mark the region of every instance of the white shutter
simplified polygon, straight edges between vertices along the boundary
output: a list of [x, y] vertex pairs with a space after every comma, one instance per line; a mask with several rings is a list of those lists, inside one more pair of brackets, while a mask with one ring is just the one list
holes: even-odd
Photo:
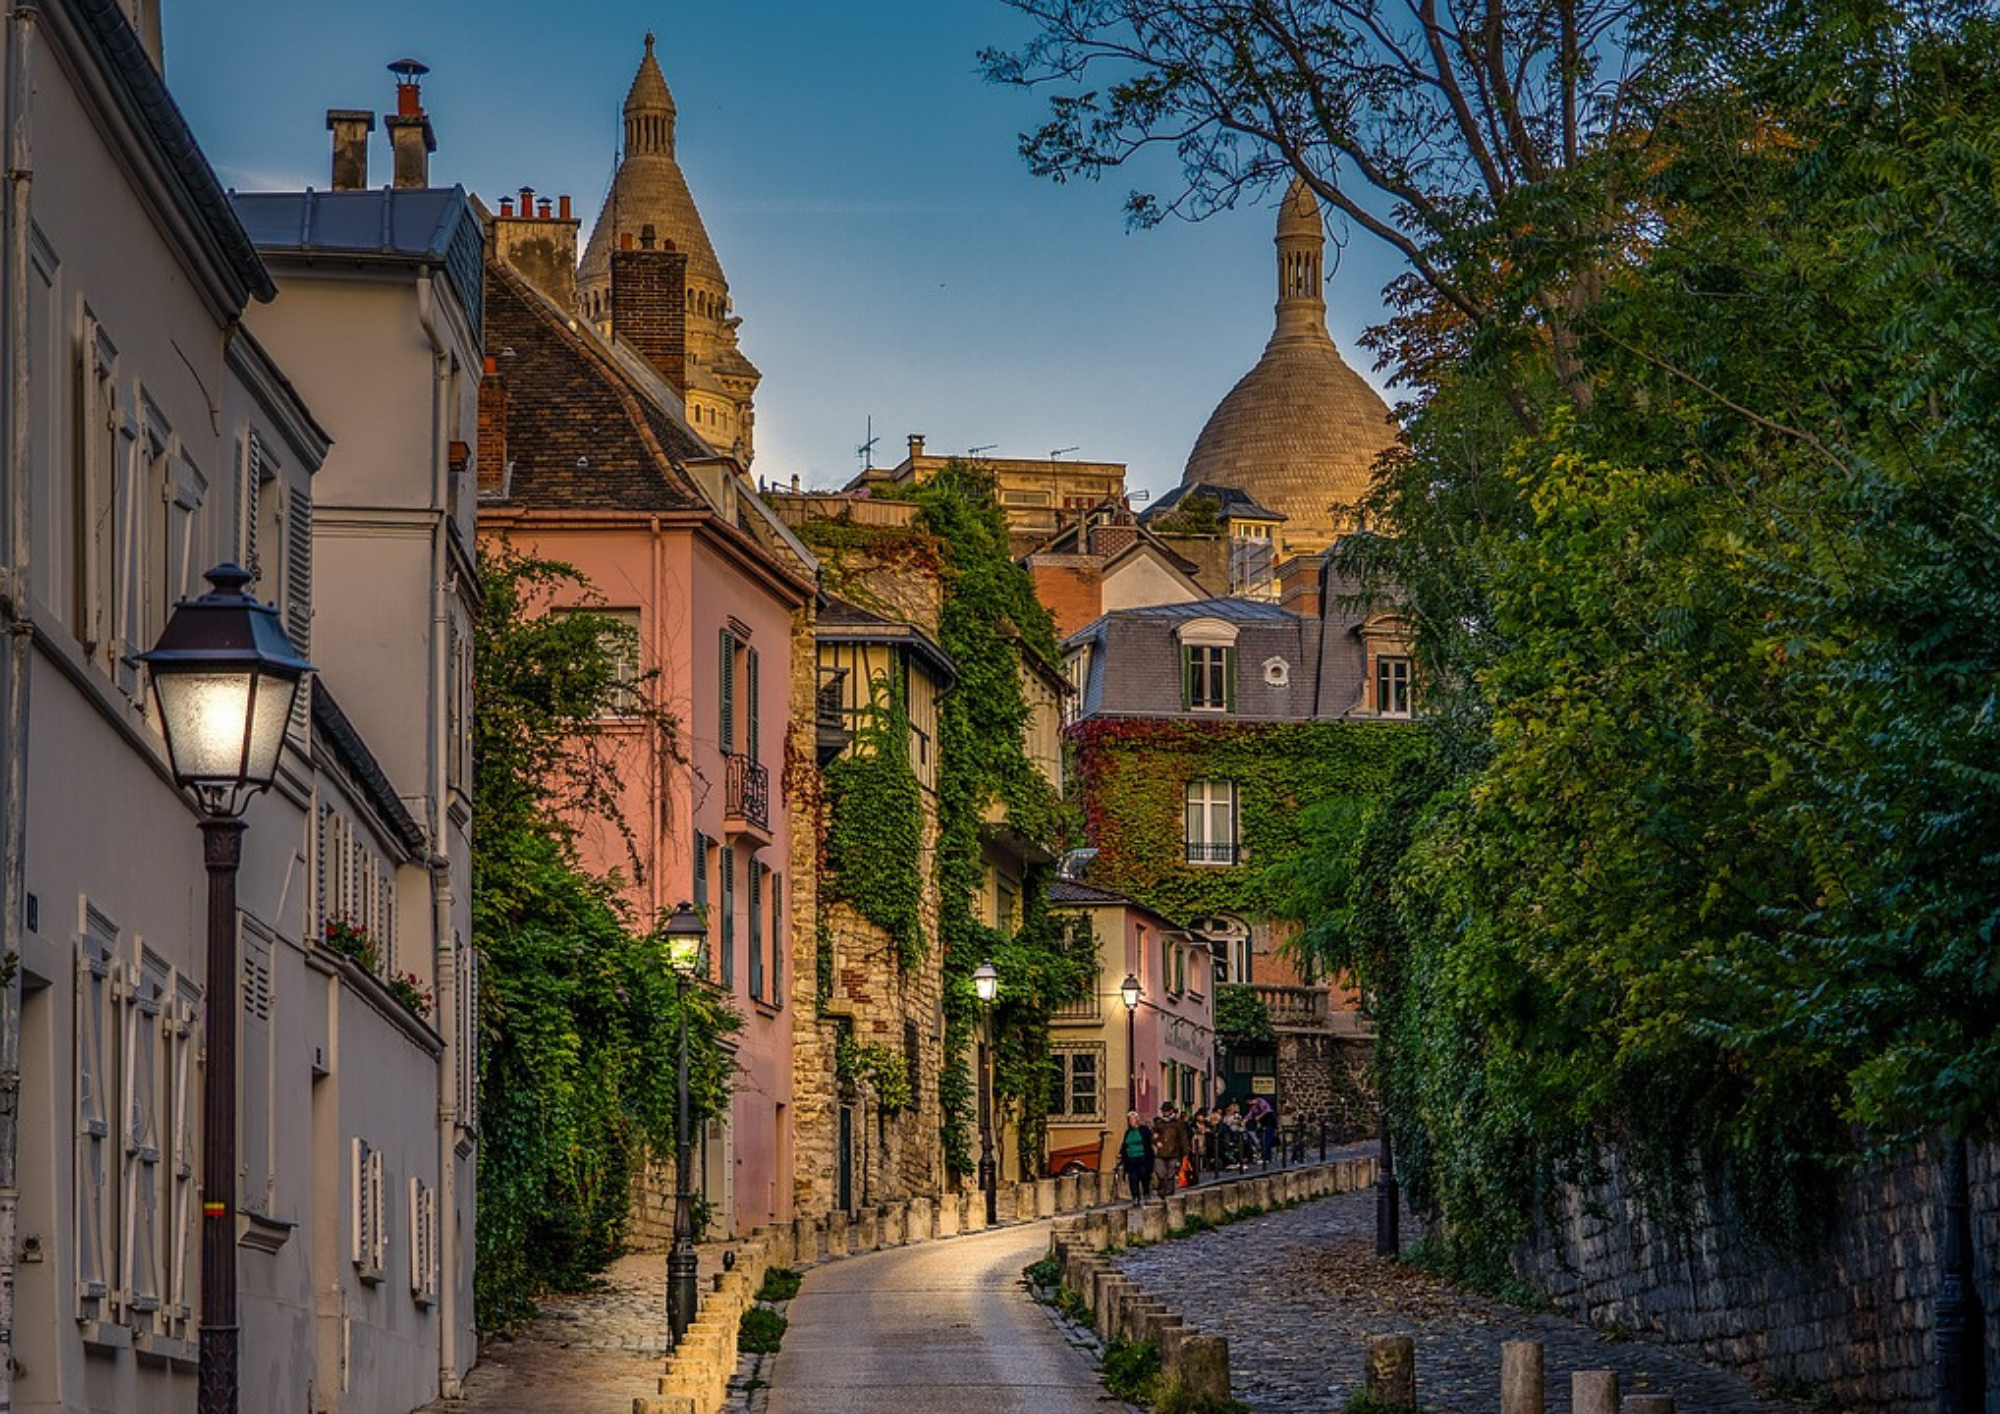
[[247, 433], [242, 446], [240, 494], [239, 563], [255, 577], [261, 577], [261, 568], [258, 563], [261, 496], [265, 464], [264, 448], [258, 434], [253, 430]]
[[243, 1210], [270, 1217], [274, 1215], [273, 1113], [274, 1109], [273, 1046], [274, 981], [272, 937], [261, 927], [244, 918], [240, 926], [242, 967], [239, 1051], [239, 1204]]
[[410, 1276], [412, 1293], [418, 1306], [429, 1306], [436, 1301], [439, 1265], [436, 1194], [435, 1189], [413, 1176], [409, 1181], [410, 1210]]
[[141, 963], [128, 969], [129, 984], [123, 998], [125, 1066], [122, 1134], [123, 1192], [121, 1239], [124, 1304], [128, 1321], [157, 1312], [161, 1304], [159, 1213], [162, 1146], [158, 1112], [158, 1052], [161, 1035], [166, 974], [165, 964], [141, 950]]
[[88, 907], [76, 975], [76, 1096], [75, 1229], [77, 1318], [97, 1321], [106, 1315], [111, 1284], [107, 1221], [114, 1184], [110, 1163], [110, 1101], [114, 1091], [111, 954], [104, 932], [115, 938], [115, 931]]
[[[312, 610], [312, 563], [313, 535], [312, 498], [303, 487], [293, 487], [285, 500], [285, 555], [283, 612], [285, 629], [296, 651], [303, 657], [309, 657]], [[307, 739], [312, 683], [310, 678], [299, 688], [290, 730], [293, 741], [303, 750]]]
[[166, 1035], [169, 1217], [167, 1222], [162, 1320], [167, 1335], [185, 1339], [191, 1334], [196, 1252], [196, 1170], [200, 1103], [197, 1076], [201, 1029], [200, 992], [186, 978], [178, 978], [168, 1009]]
[[351, 1259], [363, 1281], [374, 1284], [383, 1278], [387, 1255], [383, 1154], [357, 1136], [352, 1142]]

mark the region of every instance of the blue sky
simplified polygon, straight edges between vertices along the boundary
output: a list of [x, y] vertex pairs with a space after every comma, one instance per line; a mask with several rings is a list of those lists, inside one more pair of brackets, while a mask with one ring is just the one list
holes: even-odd
[[[586, 237], [612, 174], [620, 106], [650, 28], [679, 110], [678, 153], [730, 283], [746, 353], [759, 365], [757, 475], [830, 487], [852, 475], [871, 416], [879, 465], [900, 460], [906, 433], [923, 432], [933, 452], [995, 444], [994, 456], [1037, 456], [1072, 446], [1076, 457], [1128, 462], [1130, 486], [1158, 493], [1173, 485], [1208, 413], [1259, 354], [1272, 322], [1274, 199], [1202, 222], [1127, 233], [1120, 208], [1129, 187], [1172, 182], [1167, 165], [1063, 187], [1031, 176], [1016, 152], [1016, 135], [1038, 119], [1039, 98], [985, 84], [974, 70], [979, 47], [1020, 38], [1023, 21], [998, 0], [743, 1], [699, 6], [653, 0], [582, 0], [555, 7], [504, 0], [354, 0], [306, 6], [259, 0], [166, 0], [167, 79], [224, 183], [247, 190], [328, 185], [327, 107], [393, 107], [388, 61], [407, 54], [432, 66], [423, 94], [438, 137], [432, 181], [462, 184], [492, 203], [523, 185], [573, 196]], [[1394, 271], [1387, 256], [1358, 240], [1330, 265], [1329, 326], [1348, 361], [1381, 386], [1354, 336], [1381, 316], [1380, 289]], [[371, 179], [387, 180], [387, 138], [377, 129]]]

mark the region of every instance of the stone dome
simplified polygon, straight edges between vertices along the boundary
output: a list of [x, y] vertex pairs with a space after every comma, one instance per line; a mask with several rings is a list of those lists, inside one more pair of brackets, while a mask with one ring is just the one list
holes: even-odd
[[1324, 237], [1318, 202], [1304, 182], [1295, 179], [1280, 209], [1277, 227], [1279, 286], [1275, 330], [1260, 360], [1221, 401], [1198, 436], [1183, 473], [1182, 486], [1207, 484], [1240, 488], [1256, 501], [1288, 517], [1283, 531], [1286, 553], [1316, 553], [1353, 525], [1351, 516], [1331, 509], [1356, 503], [1368, 490], [1373, 461], [1396, 440], [1397, 431], [1386, 403], [1340, 355], [1326, 329], [1322, 279]]

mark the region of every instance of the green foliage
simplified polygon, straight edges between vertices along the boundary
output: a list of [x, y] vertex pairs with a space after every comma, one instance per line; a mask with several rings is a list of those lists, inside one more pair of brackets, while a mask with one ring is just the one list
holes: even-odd
[[660, 940], [630, 926], [611, 884], [579, 869], [565, 815], [612, 798], [604, 761], [590, 750], [590, 727], [621, 690], [607, 662], [607, 637], [575, 616], [538, 613], [552, 591], [575, 582], [572, 571], [507, 555], [482, 563], [485, 609], [476, 646], [475, 795], [480, 826], [474, 838], [473, 927], [481, 964], [479, 1209], [475, 1295], [481, 1329], [506, 1330], [532, 1314], [538, 1291], [575, 1286], [617, 1254], [635, 1171], [671, 1140], [678, 1027], [683, 1006], [688, 1017], [695, 1105], [705, 1115], [726, 1104], [732, 1068], [716, 1039], [740, 1021], [709, 993], [675, 987]]
[[1195, 1393], [1178, 1376], [1162, 1375], [1155, 1383], [1152, 1408], [1159, 1414], [1250, 1414], [1251, 1406], [1235, 1399]]
[[1372, 1397], [1365, 1393], [1356, 1393], [1349, 1396], [1342, 1406], [1341, 1414], [1414, 1414], [1413, 1410], [1385, 1403]]
[[779, 1349], [788, 1325], [787, 1318], [781, 1313], [766, 1306], [754, 1305], [745, 1310], [740, 1319], [736, 1342], [739, 1353], [754, 1354], [775, 1354]]
[[793, 1268], [775, 1267], [768, 1269], [754, 1299], [761, 1302], [777, 1303], [789, 1301], [797, 1295], [802, 1282], [802, 1275]]
[[1064, 1285], [1056, 1287], [1052, 1303], [1060, 1315], [1074, 1325], [1086, 1329], [1095, 1329], [1095, 1319], [1086, 1301], [1079, 1292]]
[[1201, 492], [1182, 497], [1171, 510], [1152, 518], [1149, 527], [1154, 533], [1164, 536], [1213, 536], [1222, 534], [1224, 528], [1220, 516], [1220, 502], [1214, 497]]
[[1059, 1260], [1052, 1251], [1025, 1267], [1022, 1274], [1032, 1287], [1048, 1290], [1054, 1288], [1059, 1282], [1061, 1269]]
[[1102, 1356], [1102, 1377], [1106, 1390], [1114, 1397], [1143, 1405], [1150, 1405], [1162, 1368], [1162, 1357], [1158, 1342], [1135, 1342], [1114, 1336], [1105, 1346]]
[[1083, 994], [1094, 977], [1095, 957], [1047, 913], [1045, 869], [1032, 869], [1023, 883], [1021, 923], [1010, 937], [973, 914], [986, 873], [981, 832], [995, 807], [1005, 829], [1027, 841], [1052, 843], [1059, 820], [1055, 792], [1027, 753], [1024, 734], [1031, 715], [1021, 676], [1056, 661], [1053, 626], [1025, 571], [1014, 562], [990, 475], [955, 461], [908, 495], [917, 503], [922, 527], [939, 544], [944, 591], [937, 637], [960, 671], [959, 683], [938, 708], [938, 835], [935, 854], [945, 986], [945, 1064], [939, 1084], [943, 1144], [949, 1173], [968, 1175], [976, 1090], [969, 1061], [980, 1010], [969, 979], [981, 960], [991, 959], [1001, 974], [1000, 997], [993, 1007], [994, 1102], [1014, 1106], [1024, 1172], [1041, 1164], [1051, 1066], [1048, 1025], [1052, 1009]]
[[1275, 1041], [1275, 1033], [1266, 1004], [1255, 992], [1239, 985], [1218, 989], [1215, 1001], [1215, 1029], [1217, 1040], [1234, 1050], [1247, 1045], [1269, 1044]]
[[822, 884], [829, 899], [846, 902], [890, 936], [902, 967], [913, 967], [927, 951], [921, 923], [923, 810], [921, 787], [910, 764], [910, 726], [904, 685], [878, 678], [871, 686], [873, 701], [858, 725], [852, 749], [823, 770], [828, 800], [825, 856], [828, 872]]
[[[1132, 897], [1169, 919], [1192, 919], [1221, 913], [1264, 914], [1281, 911], [1298, 861], [1325, 847], [1308, 826], [1308, 812], [1329, 802], [1367, 801], [1381, 792], [1398, 766], [1428, 749], [1423, 729], [1405, 724], [1329, 722], [1275, 724], [1099, 718], [1074, 727], [1088, 835], [1100, 848], [1093, 881]], [[1201, 780], [1231, 780], [1237, 787], [1242, 866], [1222, 869], [1186, 863], [1184, 844], [1185, 787]]]
[[912, 1081], [904, 1056], [883, 1046], [859, 1044], [850, 1033], [844, 1030], [836, 1038], [836, 1078], [845, 1085], [865, 1081], [872, 1087], [877, 1101], [884, 1110], [894, 1113], [908, 1108], [913, 1100]]

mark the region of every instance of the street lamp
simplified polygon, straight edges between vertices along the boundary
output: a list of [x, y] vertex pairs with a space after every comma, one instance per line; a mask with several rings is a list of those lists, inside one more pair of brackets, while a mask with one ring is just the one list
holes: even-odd
[[1136, 1009], [1143, 994], [1140, 983], [1135, 974], [1129, 972], [1120, 985], [1120, 996], [1127, 1010], [1127, 1048], [1128, 1070], [1127, 1110], [1138, 1110], [1137, 1065], [1135, 1041], [1135, 1021]]
[[979, 1068], [979, 1118], [981, 1150], [976, 1180], [983, 1194], [987, 1226], [997, 1225], [997, 1177], [992, 1130], [990, 1066], [991, 1006], [997, 995], [999, 975], [991, 960], [981, 962], [972, 975], [972, 983], [982, 1011], [982, 1027], [978, 1058]]
[[244, 592], [253, 576], [227, 563], [207, 572], [210, 592], [176, 606], [154, 648], [137, 659], [147, 664], [174, 780], [197, 796], [208, 878], [203, 1103], [201, 1278], [198, 1409], [203, 1414], [234, 1414], [238, 1407], [239, 1336], [235, 1246], [237, 974], [237, 876], [245, 827], [239, 815], [251, 796], [271, 785], [302, 678], [313, 669], [288, 639], [276, 610]]
[[688, 1171], [692, 1165], [687, 1004], [689, 982], [700, 963], [708, 929], [690, 904], [683, 901], [665, 923], [669, 965], [676, 978], [676, 1006], [679, 1032], [673, 1240], [668, 1259], [668, 1319], [673, 1346], [678, 1348], [694, 1318], [698, 1303], [698, 1259], [693, 1241]]

